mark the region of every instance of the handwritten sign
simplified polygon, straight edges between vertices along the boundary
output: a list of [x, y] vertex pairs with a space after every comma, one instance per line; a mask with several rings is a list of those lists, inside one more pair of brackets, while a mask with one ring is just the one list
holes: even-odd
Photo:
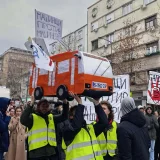
[[56, 18], [46, 14], [38, 11], [36, 9], [35, 14], [35, 26], [36, 38], [40, 38], [44, 39], [43, 38], [53, 39], [57, 40], [56, 39], [60, 40], [62, 37], [62, 20], [60, 20]]
[[[113, 108], [114, 116], [116, 122], [119, 123], [121, 118], [120, 114], [121, 104], [122, 101], [125, 97], [130, 96], [130, 88], [129, 79], [129, 75], [117, 75], [119, 76], [115, 76], [113, 80], [114, 88], [113, 95], [109, 97], [102, 97], [101, 101], [102, 100], [105, 100], [110, 102]], [[89, 124], [96, 120], [96, 115], [93, 103], [88, 100], [89, 99], [83, 98], [83, 104], [85, 105], [84, 116], [85, 119], [88, 124]]]
[[147, 103], [156, 105], [160, 105], [160, 73], [151, 71], [149, 73], [149, 81], [148, 86], [147, 99]]

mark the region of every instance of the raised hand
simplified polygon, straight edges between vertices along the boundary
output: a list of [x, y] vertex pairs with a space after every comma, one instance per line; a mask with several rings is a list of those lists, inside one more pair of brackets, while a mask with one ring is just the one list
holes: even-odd
[[31, 97], [31, 105], [33, 105], [35, 101], [34, 92], [33, 90]]
[[73, 92], [69, 92], [69, 95], [74, 98], [77, 102], [78, 104], [82, 104], [82, 100], [79, 96], [74, 94]]

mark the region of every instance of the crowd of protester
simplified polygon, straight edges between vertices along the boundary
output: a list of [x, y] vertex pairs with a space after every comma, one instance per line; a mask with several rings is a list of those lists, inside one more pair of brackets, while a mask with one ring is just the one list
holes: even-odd
[[70, 108], [69, 103], [66, 99], [61, 102], [55, 103], [53, 108], [45, 98], [36, 103], [33, 96], [31, 97], [31, 101], [24, 105], [15, 106], [14, 103], [7, 98], [0, 98], [0, 160], [57, 160], [90, 160], [88, 159], [103, 160], [160, 160], [160, 116], [158, 111], [154, 112], [152, 107], [150, 106], [145, 107], [141, 106], [136, 107], [134, 100], [130, 97], [124, 98], [121, 104], [121, 121], [119, 124], [114, 121], [114, 115], [112, 105], [107, 101], [100, 101], [100, 99], [92, 99], [95, 106], [95, 110], [97, 117], [94, 123], [88, 125], [84, 119], [84, 115], [83, 115], [85, 106], [82, 103], [81, 98], [71, 92], [70, 94], [76, 101], [78, 104]]

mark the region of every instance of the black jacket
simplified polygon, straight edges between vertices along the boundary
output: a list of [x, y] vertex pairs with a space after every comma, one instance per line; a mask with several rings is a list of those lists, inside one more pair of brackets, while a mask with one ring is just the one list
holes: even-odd
[[[74, 140], [74, 138], [78, 133], [81, 129], [82, 127], [84, 128], [86, 127], [86, 123], [84, 119], [83, 112], [84, 114], [84, 107], [86, 106], [79, 104], [76, 109], [74, 118], [72, 119], [74, 120], [67, 120], [64, 122], [59, 124], [58, 130], [59, 130], [58, 136], [59, 134], [58, 144], [61, 144], [61, 138], [63, 137], [65, 142], [67, 146]], [[93, 126], [95, 131], [96, 136], [99, 136], [104, 130], [108, 125], [108, 121], [107, 117], [104, 112], [101, 106], [102, 105], [97, 105], [99, 106], [95, 106], [95, 110], [97, 115], [99, 118], [99, 122], [97, 123]], [[63, 158], [60, 159], [64, 159], [64, 156]]]
[[160, 116], [158, 119], [159, 128], [156, 129], [156, 131], [157, 139], [156, 139], [160, 145]]
[[147, 127], [146, 126], [146, 121], [144, 116], [138, 109], [134, 109], [134, 110], [127, 114], [122, 117], [121, 122], [118, 127], [117, 129], [118, 147], [119, 155], [119, 160], [149, 160], [149, 156], [150, 140]]
[[[56, 152], [56, 148], [51, 146], [48, 144], [47, 146], [34, 150], [30, 151], [29, 154], [29, 158], [37, 158], [42, 157], [49, 156], [57, 154]], [[33, 118], [32, 114], [33, 112], [33, 108], [31, 107], [27, 107], [24, 112], [23, 112], [20, 120], [23, 125], [25, 126], [30, 130], [32, 128], [33, 124]], [[62, 115], [56, 116], [54, 116], [54, 120], [55, 126], [57, 129], [57, 124], [68, 119], [69, 104], [63, 104], [63, 111]], [[45, 119], [47, 126], [49, 122], [48, 119], [48, 114], [50, 113], [48, 113], [44, 115], [40, 113], [34, 113], [40, 116]]]

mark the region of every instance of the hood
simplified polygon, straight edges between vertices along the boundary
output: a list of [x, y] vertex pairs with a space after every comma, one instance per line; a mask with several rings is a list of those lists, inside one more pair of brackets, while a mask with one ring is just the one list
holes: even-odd
[[121, 118], [121, 122], [126, 121], [127, 121], [139, 127], [140, 128], [141, 128], [146, 124], [146, 120], [145, 117], [142, 112], [141, 112], [137, 109], [135, 109], [133, 110], [127, 114], [125, 115]]
[[[147, 115], [151, 116], [153, 113], [153, 108], [151, 106], [147, 106], [145, 112], [146, 110], [146, 115]], [[147, 110], [150, 108], [152, 111], [152, 113], [150, 114], [148, 114]]]
[[121, 113], [123, 117], [125, 114], [126, 114], [130, 112], [136, 108], [137, 108], [135, 105], [134, 99], [131, 97], [126, 97], [122, 100], [121, 107]]
[[0, 97], [0, 111], [4, 114], [6, 112], [7, 108], [10, 103], [10, 99], [4, 97]]

